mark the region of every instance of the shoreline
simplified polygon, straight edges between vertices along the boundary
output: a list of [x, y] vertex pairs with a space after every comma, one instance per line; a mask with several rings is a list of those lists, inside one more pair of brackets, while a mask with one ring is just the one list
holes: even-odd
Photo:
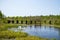
[[39, 25], [41, 24], [4, 24], [4, 26], [10, 26], [8, 27], [13, 26], [11, 27], [16, 26], [25, 26], [30, 25], [33, 26], [31, 25], [40, 26], [50, 26], [60, 28], [60, 25], [55, 25], [45, 24]]

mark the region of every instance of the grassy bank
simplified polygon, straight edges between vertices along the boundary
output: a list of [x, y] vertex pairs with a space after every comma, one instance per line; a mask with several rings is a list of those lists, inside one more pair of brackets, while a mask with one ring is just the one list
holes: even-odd
[[20, 26], [28, 26], [25, 24], [0, 24], [0, 31], [5, 30], [9, 29], [7, 28], [12, 28]]
[[5, 28], [10, 28], [14, 27], [23, 26], [31, 25], [32, 27], [32, 25], [41, 26], [50, 26], [60, 28], [60, 25], [50, 24], [52, 25], [48, 24], [40, 24], [42, 25], [38, 24], [4, 24]]
[[42, 38], [33, 36], [29, 36], [28, 34], [23, 32], [19, 32], [9, 31], [0, 31], [0, 39], [9, 39], [7, 40], [11, 39], [20, 40], [48, 40], [46, 38]]
[[60, 25], [58, 25], [50, 24], [52, 25], [48, 24], [40, 24], [42, 25], [38, 24], [5, 24], [4, 26], [8, 28], [16, 27], [21, 26], [25, 26], [29, 25], [33, 26], [31, 25], [42, 26], [50, 26], [60, 28]]

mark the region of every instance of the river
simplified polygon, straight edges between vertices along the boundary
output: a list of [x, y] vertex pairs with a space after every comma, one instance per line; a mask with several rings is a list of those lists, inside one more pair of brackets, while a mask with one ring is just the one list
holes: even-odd
[[60, 40], [60, 28], [58, 28], [50, 26], [36, 26], [34, 25], [30, 26], [32, 25], [29, 25], [25, 26], [19, 26], [16, 28], [11, 28], [7, 30], [12, 30], [16, 32], [19, 31], [25, 32], [29, 34], [30, 35], [36, 36], [44, 38], [50, 38], [48, 39], [53, 38], [57, 38], [55, 39]]

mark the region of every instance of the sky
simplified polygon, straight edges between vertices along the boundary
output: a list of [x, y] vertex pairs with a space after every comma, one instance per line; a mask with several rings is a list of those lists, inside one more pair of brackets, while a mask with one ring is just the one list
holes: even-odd
[[60, 0], [0, 0], [0, 9], [4, 15], [9, 16], [34, 16], [47, 15], [60, 15]]

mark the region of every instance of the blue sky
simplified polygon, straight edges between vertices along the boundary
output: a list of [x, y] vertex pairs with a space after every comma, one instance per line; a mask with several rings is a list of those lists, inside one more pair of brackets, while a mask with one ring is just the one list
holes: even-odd
[[51, 15], [49, 14], [56, 15], [60, 15], [60, 0], [0, 0], [0, 10], [5, 14], [3, 15], [10, 16], [29, 16], [32, 15], [30, 16], [43, 15]]

